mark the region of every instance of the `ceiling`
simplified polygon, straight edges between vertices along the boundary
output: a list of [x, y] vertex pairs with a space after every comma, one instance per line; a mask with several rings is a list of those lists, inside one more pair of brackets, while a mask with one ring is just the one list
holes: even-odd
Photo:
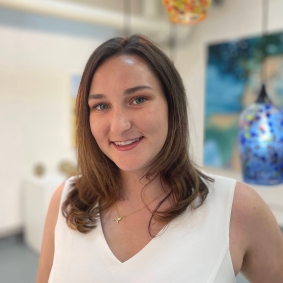
[[143, 15], [145, 8], [146, 10], [145, 5], [157, 5], [161, 8], [158, 10], [162, 13], [164, 13], [164, 9], [162, 6], [161, 0], [110, 0], [104, 1], [106, 0], [51, 0], [49, 1], [63, 2], [67, 2], [69, 3], [85, 5], [95, 8], [95, 7], [112, 11], [117, 12], [123, 12], [125, 7], [125, 5], [129, 5], [131, 13], [137, 15]]

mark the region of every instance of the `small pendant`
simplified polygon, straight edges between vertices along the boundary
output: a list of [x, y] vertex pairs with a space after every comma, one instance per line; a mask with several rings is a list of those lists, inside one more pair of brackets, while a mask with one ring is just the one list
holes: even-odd
[[119, 220], [120, 221], [124, 218], [120, 216], [117, 217], [112, 220], [117, 222], [117, 224], [119, 224]]

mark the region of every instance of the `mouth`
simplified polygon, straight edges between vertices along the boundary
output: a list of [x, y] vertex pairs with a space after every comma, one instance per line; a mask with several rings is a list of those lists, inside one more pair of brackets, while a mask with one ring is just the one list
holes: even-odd
[[141, 136], [141, 137], [125, 141], [113, 141], [111, 142], [117, 146], [120, 146], [121, 147], [130, 145], [137, 142], [143, 138], [143, 136]]

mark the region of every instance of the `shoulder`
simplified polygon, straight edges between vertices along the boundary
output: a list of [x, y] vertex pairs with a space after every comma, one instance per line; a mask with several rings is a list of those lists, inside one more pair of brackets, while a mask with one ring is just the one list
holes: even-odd
[[54, 233], [57, 220], [60, 207], [62, 193], [65, 187], [65, 181], [62, 185], [57, 188], [52, 197], [49, 206], [46, 218], [43, 238], [39, 262], [37, 282], [48, 282], [48, 280], [51, 269], [53, 263], [54, 249]]
[[241, 182], [237, 182], [235, 188], [233, 204], [232, 213], [234, 218], [238, 221], [244, 222], [254, 221], [261, 213], [265, 214], [269, 214], [269, 208], [256, 192], [253, 188], [246, 184]]
[[50, 223], [51, 222], [54, 229], [57, 221], [58, 215], [61, 208], [61, 206], [67, 196], [68, 193], [72, 187], [72, 183], [73, 183], [75, 177], [71, 177], [61, 184], [54, 192], [51, 198], [46, 218], [46, 224]]
[[61, 200], [62, 194], [66, 184], [66, 182], [64, 182], [57, 188], [53, 194], [52, 198], [51, 199], [49, 207], [48, 214], [53, 214], [51, 215], [55, 216], [53, 220], [55, 220], [55, 222], [58, 215], [60, 207]]
[[246, 184], [241, 182], [237, 182], [235, 188], [232, 210], [232, 214], [231, 216], [232, 220], [236, 222], [245, 226], [248, 230], [255, 231], [259, 229], [262, 229], [264, 225], [270, 226], [275, 226], [279, 229], [276, 221], [271, 211], [267, 205], [253, 188]]
[[239, 268], [251, 282], [282, 282], [283, 278], [283, 239], [278, 225], [270, 209], [253, 188], [244, 183], [237, 182], [235, 188], [234, 197], [231, 214], [230, 235], [231, 256], [238, 259]]

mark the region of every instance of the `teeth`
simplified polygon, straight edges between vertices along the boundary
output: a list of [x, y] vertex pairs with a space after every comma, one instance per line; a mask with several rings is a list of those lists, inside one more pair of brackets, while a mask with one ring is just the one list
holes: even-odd
[[114, 141], [115, 145], [122, 146], [128, 145], [133, 143], [141, 139], [139, 138], [131, 140], [130, 140], [123, 142], [115, 142]]

